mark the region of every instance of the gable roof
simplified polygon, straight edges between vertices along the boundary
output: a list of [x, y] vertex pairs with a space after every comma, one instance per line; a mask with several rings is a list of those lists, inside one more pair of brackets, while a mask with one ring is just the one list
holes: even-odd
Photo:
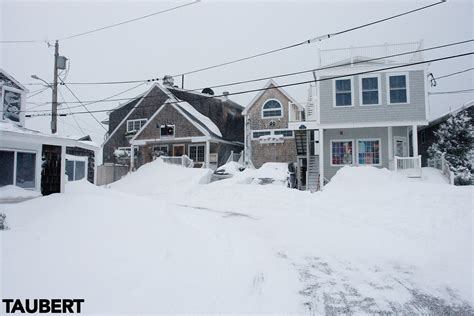
[[272, 79], [270, 79], [265, 85], [262, 89], [252, 100], [247, 107], [243, 110], [242, 114], [246, 116], [249, 110], [262, 95], [273, 85], [276, 88], [272, 88], [278, 90], [293, 103], [299, 103], [292, 97]]
[[[0, 68], [0, 74], [4, 76], [7, 79], [17, 86], [18, 88], [22, 90], [26, 93], [30, 92], [29, 91], [28, 89], [19, 82], [13, 77], [7, 73], [7, 72]], [[1, 80], [4, 79], [0, 77], [0, 83], [5, 80]]]

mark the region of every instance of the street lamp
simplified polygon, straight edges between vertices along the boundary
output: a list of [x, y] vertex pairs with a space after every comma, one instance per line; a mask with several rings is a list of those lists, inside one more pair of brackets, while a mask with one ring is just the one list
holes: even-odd
[[[54, 135], [57, 131], [57, 81], [56, 77], [55, 80], [54, 84], [49, 84], [48, 82], [41, 78], [36, 75], [31, 75], [31, 78], [38, 80], [39, 80], [45, 83], [47, 87], [52, 89], [52, 112], [51, 127], [51, 131]], [[55, 76], [57, 71], [55, 67]]]

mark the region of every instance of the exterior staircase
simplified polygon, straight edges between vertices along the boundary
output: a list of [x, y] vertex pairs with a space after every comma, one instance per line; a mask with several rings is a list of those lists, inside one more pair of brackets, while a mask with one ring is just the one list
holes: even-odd
[[295, 139], [296, 145], [297, 155], [306, 155], [307, 149], [307, 131], [305, 130], [296, 130], [295, 133]]
[[319, 190], [319, 160], [318, 156], [312, 155], [309, 158], [307, 169], [307, 188], [310, 192], [314, 192]]

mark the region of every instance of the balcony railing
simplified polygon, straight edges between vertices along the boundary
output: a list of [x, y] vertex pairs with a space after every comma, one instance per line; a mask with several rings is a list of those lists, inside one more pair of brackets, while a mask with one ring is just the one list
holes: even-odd
[[358, 59], [371, 58], [378, 58], [386, 56], [395, 55], [406, 52], [415, 51], [414, 53], [396, 56], [378, 60], [379, 63], [406, 63], [418, 61], [423, 61], [423, 56], [421, 50], [423, 47], [423, 41], [417, 42], [389, 44], [354, 47], [350, 47], [335, 49], [319, 50], [319, 60], [320, 66], [324, 66], [336, 63], [350, 59], [352, 62]]
[[166, 156], [162, 156], [160, 157], [165, 163], [177, 165], [181, 165], [187, 168], [192, 168], [194, 165], [194, 163], [192, 159], [185, 155], [181, 155], [183, 156], [169, 156], [171, 157]]
[[416, 157], [401, 157], [395, 156], [395, 161], [394, 170], [398, 172], [400, 172], [408, 176], [409, 177], [421, 177], [422, 173], [421, 164], [421, 157], [420, 155]]
[[444, 157], [444, 153], [441, 157], [442, 158], [434, 159], [428, 159], [427, 164], [428, 162], [428, 167], [439, 169], [446, 178], [451, 185], [454, 185], [454, 174], [450, 169], [448, 164]]
[[297, 103], [289, 102], [289, 122], [294, 122], [313, 121], [317, 121], [317, 107], [315, 102]]

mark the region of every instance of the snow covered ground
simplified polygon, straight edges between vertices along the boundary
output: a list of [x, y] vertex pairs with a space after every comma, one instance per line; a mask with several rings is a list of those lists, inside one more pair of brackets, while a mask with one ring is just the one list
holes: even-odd
[[395, 313], [472, 314], [473, 255], [473, 187], [452, 187], [436, 177], [436, 170], [428, 170], [424, 181], [408, 179], [388, 171], [369, 167], [348, 167], [341, 169], [324, 191], [313, 194], [289, 189], [282, 185], [259, 185], [261, 178], [277, 178], [272, 184], [280, 184], [286, 173], [282, 166], [271, 164], [260, 170], [246, 170], [229, 179], [210, 183], [210, 171], [167, 165], [158, 160], [106, 188], [96, 187], [84, 181], [69, 183], [65, 194], [57, 194], [16, 204], [0, 205], [1, 212], [5, 212], [10, 230], [0, 232], [1, 254], [1, 296], [14, 298], [61, 297], [84, 298], [85, 313], [280, 313], [323, 314], [391, 312]]

